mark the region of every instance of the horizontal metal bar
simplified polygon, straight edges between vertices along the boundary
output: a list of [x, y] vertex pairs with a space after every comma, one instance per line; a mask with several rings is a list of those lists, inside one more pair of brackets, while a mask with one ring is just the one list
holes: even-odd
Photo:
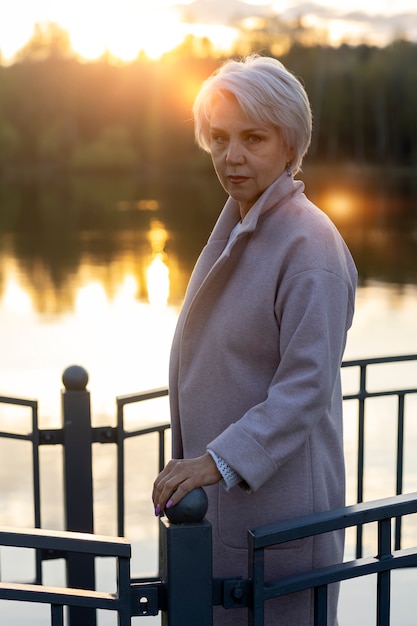
[[405, 361], [417, 360], [417, 354], [412, 354], [408, 355], [402, 355], [387, 357], [380, 357], [368, 358], [353, 360], [347, 360], [342, 362], [341, 367], [364, 366], [369, 365], [389, 363], [393, 363]]
[[392, 554], [391, 558], [381, 559], [374, 557], [368, 557], [348, 562], [345, 562], [314, 570], [297, 574], [265, 583], [264, 590], [264, 599], [266, 600], [323, 585], [327, 585], [333, 583], [391, 570], [417, 566], [417, 547], [397, 551]]
[[131, 547], [126, 539], [117, 537], [111, 537], [86, 533], [38, 529], [10, 528], [0, 527], [0, 545], [27, 548], [34, 548], [46, 550], [53, 550], [91, 554], [98, 556], [109, 556], [130, 558], [131, 554]]
[[139, 585], [148, 584], [155, 584], [160, 583], [160, 578], [157, 576], [151, 576], [147, 577], [132, 577], [130, 580], [131, 584]]
[[136, 394], [129, 394], [116, 397], [116, 402], [118, 407], [124, 406], [124, 405], [132, 403], [144, 401], [161, 397], [164, 397], [168, 395], [168, 388], [166, 387], [156, 389], [138, 393]]
[[49, 549], [43, 549], [41, 550], [40, 551], [40, 556], [42, 561], [54, 560], [59, 559], [63, 559], [67, 557], [68, 553], [69, 552]]
[[293, 540], [328, 532], [339, 529], [351, 527], [384, 519], [406, 515], [417, 512], [417, 492], [400, 495], [369, 502], [357, 504], [333, 510], [321, 512], [290, 520], [286, 520], [258, 527], [248, 531], [248, 537], [254, 550], [255, 549], [263, 548]]
[[32, 399], [15, 398], [11, 397], [4, 396], [0, 396], [0, 403], [16, 405], [21, 406], [25, 406], [29, 407], [33, 409], [36, 409], [38, 405], [38, 400]]
[[376, 391], [372, 392], [364, 390], [361, 390], [356, 393], [348, 394], [343, 396], [343, 400], [347, 400], [360, 399], [381, 397], [388, 396], [404, 396], [410, 394], [417, 393], [417, 388], [411, 388], [409, 389], [392, 390], [382, 391]]
[[9, 432], [0, 432], [0, 438], [12, 439], [26, 441], [32, 441], [33, 437], [33, 433], [26, 434]]
[[[39, 445], [48, 445], [63, 444], [64, 442], [63, 429], [38, 429], [39, 437]], [[0, 438], [11, 439], [26, 441], [32, 441], [34, 437], [34, 432], [26, 433], [20, 433], [8, 432], [0, 431]]]
[[128, 438], [138, 436], [155, 433], [161, 433], [166, 430], [170, 429], [171, 426], [169, 422], [165, 423], [151, 426], [133, 431], [124, 431], [124, 438]]
[[0, 599], [20, 601], [44, 603], [58, 605], [90, 607], [92, 608], [112, 610], [119, 610], [120, 606], [119, 597], [114, 594], [89, 590], [85, 590], [59, 587], [50, 587], [31, 584], [19, 583], [8, 583], [0, 582]]

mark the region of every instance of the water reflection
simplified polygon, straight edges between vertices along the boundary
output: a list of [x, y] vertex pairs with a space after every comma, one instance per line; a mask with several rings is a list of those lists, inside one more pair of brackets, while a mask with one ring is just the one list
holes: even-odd
[[146, 278], [148, 297], [150, 304], [157, 306], [166, 306], [168, 302], [170, 287], [169, 268], [167, 264], [167, 255], [165, 251], [165, 247], [168, 239], [168, 233], [163, 223], [158, 220], [151, 220], [148, 238], [151, 248], [151, 260], [147, 268], [146, 274]]
[[[42, 413], [50, 420], [57, 420], [59, 413], [58, 389], [62, 370], [73, 361], [89, 368], [98, 416], [113, 413], [114, 396], [150, 386], [165, 384], [170, 340], [191, 270], [224, 201], [224, 195], [212, 172], [177, 182], [154, 180], [139, 183], [131, 178], [76, 179], [63, 185], [43, 187], [32, 185], [15, 188], [0, 188], [0, 331], [1, 335], [0, 368], [1, 392], [39, 398], [43, 401]], [[309, 197], [333, 218], [348, 243], [358, 266], [361, 286], [372, 286], [375, 282], [399, 286], [394, 291], [402, 298], [401, 289], [417, 284], [416, 183], [413, 178], [361, 172], [353, 168], [338, 169], [306, 168], [303, 177]], [[380, 339], [378, 354], [398, 352], [394, 345]], [[372, 355], [376, 347], [358, 341], [358, 348], [364, 356]], [[393, 318], [389, 317], [380, 316], [388, 326]]]
[[357, 221], [358, 217], [357, 213], [358, 209], [358, 204], [357, 199], [351, 191], [349, 192], [338, 189], [330, 190], [325, 194], [323, 196], [320, 203], [320, 207], [330, 216], [332, 220], [338, 223], [339, 227], [344, 224]]
[[32, 302], [29, 293], [20, 285], [16, 269], [13, 265], [14, 265], [10, 259], [10, 267], [5, 271], [6, 279], [2, 302], [5, 309], [15, 314], [27, 313], [32, 311]]
[[[179, 304], [182, 299], [191, 268], [215, 220], [224, 200], [224, 195], [213, 175], [209, 174], [178, 183], [154, 181], [140, 184], [131, 179], [75, 180], [65, 185], [41, 187], [35, 185], [16, 188], [0, 188], [0, 297], [15, 298], [15, 306], [28, 306], [28, 296], [34, 310], [43, 316], [59, 316], [74, 309], [79, 297], [78, 291], [91, 283], [100, 283], [108, 299], [112, 300], [119, 291], [127, 276], [133, 276], [137, 285], [136, 298], [145, 301], [156, 296], [154, 287], [148, 288], [149, 280], [155, 285], [157, 271], [161, 283], [158, 292], [164, 292], [170, 304]], [[414, 176], [389, 176], [384, 172], [366, 174], [356, 168], [326, 169], [306, 167], [303, 175], [309, 197], [333, 219], [347, 241], [357, 263], [362, 284], [374, 279], [402, 284], [417, 282], [416, 208], [417, 202], [417, 183]], [[167, 291], [167, 273], [169, 273], [169, 295]]]

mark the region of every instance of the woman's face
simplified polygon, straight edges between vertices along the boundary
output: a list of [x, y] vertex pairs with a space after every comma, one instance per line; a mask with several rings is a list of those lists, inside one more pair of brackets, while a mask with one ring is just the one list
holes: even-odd
[[247, 117], [234, 97], [230, 95], [216, 99], [212, 106], [210, 120], [210, 142], [212, 161], [219, 180], [226, 192], [239, 203], [242, 219], [261, 195], [284, 171], [288, 162], [291, 161], [292, 151], [288, 149], [282, 138], [279, 128], [272, 125], [257, 122]]

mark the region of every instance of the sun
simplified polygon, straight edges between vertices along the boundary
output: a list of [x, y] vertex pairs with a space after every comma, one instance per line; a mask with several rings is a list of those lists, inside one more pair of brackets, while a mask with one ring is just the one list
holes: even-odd
[[123, 11], [115, 10], [104, 12], [100, 9], [100, 19], [91, 30], [91, 19], [87, 24], [75, 19], [68, 28], [72, 47], [78, 54], [87, 59], [93, 59], [108, 51], [114, 56], [124, 61], [130, 61], [137, 57], [140, 52], [144, 52], [148, 58], [154, 59], [158, 58], [164, 53], [179, 45], [185, 36], [184, 28], [175, 10], [166, 7], [162, 9], [154, 6], [139, 6], [131, 3], [128, 10]]
[[214, 49], [220, 54], [230, 53], [238, 35], [237, 29], [231, 26], [184, 21], [184, 6], [192, 0], [183, 0], [182, 4], [174, 0], [88, 0], [82, 3], [65, 0], [15, 0], [7, 5], [7, 11], [0, 6], [0, 58], [5, 63], [13, 63], [14, 55], [33, 37], [36, 25], [45, 26], [52, 23], [67, 32], [72, 50], [80, 58], [91, 62], [107, 54], [116, 59], [127, 62], [134, 60], [143, 52], [149, 59], [158, 59], [165, 53], [177, 48], [190, 34], [196, 38], [210, 41]]
[[116, 3], [112, 0], [92, 0], [82, 3], [59, 0], [53, 2], [25, 0], [15, 0], [4, 15], [0, 8], [0, 46], [3, 57], [7, 62], [32, 37], [35, 24], [55, 23], [68, 33], [72, 49], [77, 55], [87, 60], [94, 60], [107, 53], [123, 61], [132, 61], [143, 51], [148, 58], [155, 59], [182, 43], [187, 33], [187, 25], [181, 22], [179, 10], [173, 6], [173, 2], [159, 0], [120, 0]]

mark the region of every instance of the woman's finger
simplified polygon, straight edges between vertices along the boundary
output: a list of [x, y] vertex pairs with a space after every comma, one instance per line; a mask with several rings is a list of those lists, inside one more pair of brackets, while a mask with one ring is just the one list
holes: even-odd
[[202, 456], [192, 459], [171, 460], [155, 480], [152, 497], [155, 508], [155, 514], [158, 515], [165, 509], [175, 505], [186, 495], [195, 488], [217, 483], [222, 478], [211, 456], [208, 453]]

